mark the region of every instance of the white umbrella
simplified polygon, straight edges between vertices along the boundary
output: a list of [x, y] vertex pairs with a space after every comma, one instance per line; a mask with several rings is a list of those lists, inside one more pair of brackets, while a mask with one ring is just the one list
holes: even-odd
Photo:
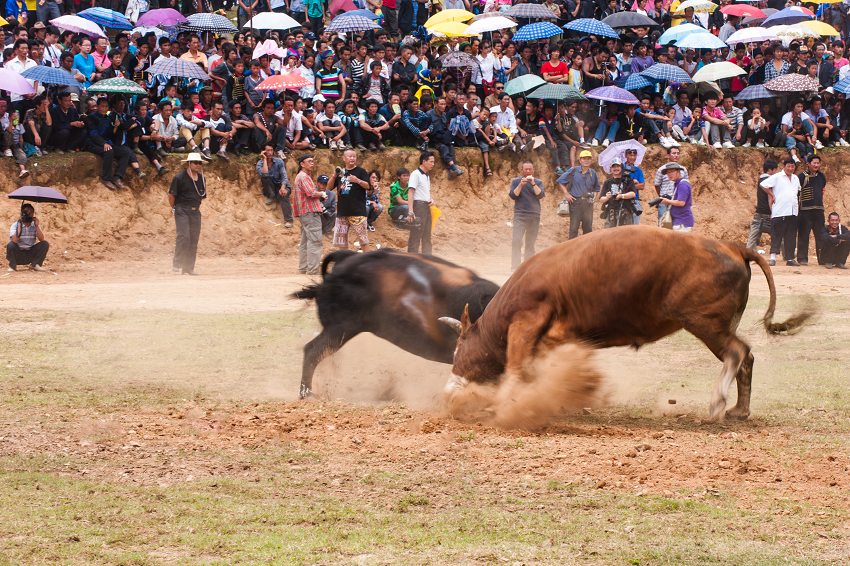
[[610, 167], [611, 163], [615, 158], [619, 158], [625, 164], [625, 153], [627, 149], [634, 149], [637, 153], [635, 165], [640, 165], [646, 152], [646, 147], [637, 141], [632, 139], [610, 144], [598, 157], [598, 164], [606, 173], [610, 174]]
[[695, 13], [712, 13], [719, 6], [709, 0], [686, 0], [685, 2], [681, 3], [673, 13], [678, 15], [684, 13], [685, 9], [689, 8], [693, 8]]
[[272, 12], [263, 12], [256, 15], [243, 25], [243, 29], [247, 28], [260, 29], [278, 29], [282, 30], [301, 27], [299, 23], [287, 14]]
[[752, 27], [738, 30], [726, 39], [726, 44], [733, 45], [740, 43], [760, 43], [764, 41], [772, 41], [777, 39], [775, 28]]
[[517, 22], [507, 17], [501, 16], [494, 16], [477, 20], [470, 24], [466, 31], [473, 35], [478, 35], [489, 32], [512, 28], [518, 26]]
[[658, 44], [665, 45], [678, 41], [684, 37], [691, 33], [711, 33], [707, 30], [694, 24], [688, 23], [683, 23], [670, 28], [663, 33], [658, 39]]
[[704, 82], [716, 81], [744, 74], [747, 72], [739, 66], [733, 63], [726, 61], [709, 64], [701, 68], [694, 74], [692, 78], [695, 83]]
[[135, 28], [131, 31], [131, 35], [138, 33], [142, 36], [145, 36], [149, 33], [153, 33], [159, 40], [159, 38], [167, 36], [167, 32], [157, 27], [141, 26]]
[[810, 37], [815, 38], [819, 37], [819, 33], [809, 28], [797, 24], [791, 25], [777, 25], [770, 28], [772, 30], [776, 33], [777, 38], [782, 40], [787, 43], [791, 40]]
[[66, 30], [78, 33], [82, 33], [94, 37], [102, 37], [106, 38], [107, 36], [97, 24], [84, 18], [74, 15], [66, 15], [50, 20], [50, 23], [62, 30]]

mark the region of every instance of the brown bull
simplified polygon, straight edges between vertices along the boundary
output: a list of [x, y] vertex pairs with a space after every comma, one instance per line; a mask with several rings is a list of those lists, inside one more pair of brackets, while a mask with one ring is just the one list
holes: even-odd
[[773, 323], [776, 298], [774, 280], [766, 261], [757, 253], [738, 244], [648, 227], [631, 226], [596, 232], [550, 248], [528, 260], [504, 284], [477, 321], [442, 319], [457, 329], [459, 336], [454, 358], [453, 375], [446, 389], [450, 394], [470, 382], [495, 381], [504, 373], [508, 379], [534, 379], [522, 373], [532, 359], [565, 342], [582, 342], [598, 348], [621, 346], [641, 347], [684, 328], [698, 338], [723, 362], [723, 372], [714, 390], [710, 410], [712, 418], [722, 418], [731, 381], [737, 379], [738, 397], [736, 406], [727, 415], [744, 420], [749, 414], [751, 381], [754, 358], [748, 345], [735, 334], [747, 302], [751, 272], [749, 262], [756, 262], [765, 275], [771, 295], [762, 323], [770, 334], [795, 331], [812, 315], [803, 311], [783, 323]]

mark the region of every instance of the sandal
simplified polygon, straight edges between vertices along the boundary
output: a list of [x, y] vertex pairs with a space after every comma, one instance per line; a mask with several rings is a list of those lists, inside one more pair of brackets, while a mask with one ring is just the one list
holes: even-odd
[[491, 169], [490, 168], [486, 168], [484, 172], [484, 176], [487, 177], [492, 176], [493, 174]]

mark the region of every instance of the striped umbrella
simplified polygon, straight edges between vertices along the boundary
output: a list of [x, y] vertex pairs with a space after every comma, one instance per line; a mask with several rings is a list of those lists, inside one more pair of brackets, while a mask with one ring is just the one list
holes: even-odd
[[187, 18], [178, 11], [172, 8], [162, 8], [148, 11], [141, 15], [137, 20], [136, 25], [141, 26], [161, 26], [173, 27], [186, 22]]
[[515, 41], [529, 41], [547, 38], [561, 34], [562, 30], [556, 25], [550, 22], [535, 22], [519, 28], [512, 38]]
[[209, 80], [209, 75], [198, 65], [172, 56], [168, 58], [160, 57], [152, 66], [147, 69], [147, 72], [152, 75], [162, 75], [168, 77], [180, 77], [205, 81]]
[[626, 90], [616, 86], [604, 86], [592, 90], [586, 93], [586, 98], [601, 100], [609, 102], [635, 105], [639, 104], [639, 100], [636, 97]]
[[538, 19], [557, 19], [552, 11], [540, 4], [526, 3], [513, 5], [502, 13], [503, 15], [515, 18]]
[[525, 97], [530, 98], [549, 100], [586, 100], [585, 96], [577, 89], [571, 85], [550, 83], [547, 83], [530, 93]]
[[88, 35], [92, 37], [107, 37], [103, 31], [96, 23], [81, 17], [74, 15], [66, 15], [50, 20], [50, 23], [60, 29]]
[[299, 72], [277, 75], [273, 75], [269, 77], [256, 86], [257, 90], [279, 91], [282, 90], [297, 90], [311, 84], [311, 81], [302, 76]]
[[791, 25], [797, 23], [814, 19], [812, 12], [805, 8], [797, 6], [792, 6], [779, 11], [765, 19], [763, 23], [763, 27], [769, 27], [777, 25]]
[[836, 83], [833, 87], [835, 91], [845, 94], [850, 94], [850, 77], [846, 77]]
[[735, 101], [743, 101], [767, 99], [772, 98], [779, 95], [770, 91], [763, 85], [752, 85], [745, 88], [735, 96]]
[[121, 13], [106, 8], [98, 7], [94, 7], [80, 11], [77, 15], [82, 18], [86, 19], [106, 28], [125, 30], [130, 30], [135, 26]]
[[81, 83], [74, 78], [70, 73], [63, 69], [39, 65], [30, 68], [21, 73], [21, 76], [30, 80], [36, 80], [43, 84], [61, 85], [73, 87], [80, 87]]
[[640, 74], [649, 79], [656, 81], [666, 81], [680, 83], [687, 83], [692, 81], [689, 75], [681, 68], [674, 65], [661, 63], [657, 63], [642, 71]]
[[372, 19], [357, 15], [347, 16], [343, 14], [334, 18], [331, 22], [325, 29], [325, 31], [335, 33], [345, 33], [358, 32], [376, 29], [381, 29], [381, 26]]
[[581, 18], [572, 21], [565, 25], [564, 29], [581, 33], [603, 37], [608, 37], [618, 39], [619, 35], [612, 27], [605, 23], [591, 18]]
[[176, 26], [181, 30], [200, 32], [227, 33], [234, 33], [238, 31], [231, 21], [225, 17], [217, 14], [205, 13], [198, 13], [188, 16], [187, 21]]
[[97, 82], [87, 89], [90, 92], [96, 93], [119, 94], [139, 94], [143, 95], [148, 94], [146, 90], [133, 81], [119, 77], [105, 79]]
[[365, 9], [354, 9], [356, 10], [347, 11], [339, 15], [349, 16], [356, 15], [368, 18], [376, 21], [380, 19], [381, 16], [369, 10]]
[[628, 91], [640, 90], [649, 87], [653, 86], [654, 83], [639, 73], [633, 73], [626, 78], [624, 82], [623, 88]]

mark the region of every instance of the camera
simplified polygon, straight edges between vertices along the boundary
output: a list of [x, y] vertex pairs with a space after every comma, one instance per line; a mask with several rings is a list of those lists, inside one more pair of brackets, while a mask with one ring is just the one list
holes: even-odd
[[339, 178], [343, 177], [345, 173], [344, 169], [340, 167], [336, 167], [335, 170], [336, 177]]
[[33, 215], [28, 212], [22, 212], [21, 215], [20, 220], [24, 223], [28, 224], [33, 221]]
[[655, 198], [648, 201], [647, 204], [651, 207], [655, 207], [662, 203], [662, 198], [658, 197], [660, 198]]

